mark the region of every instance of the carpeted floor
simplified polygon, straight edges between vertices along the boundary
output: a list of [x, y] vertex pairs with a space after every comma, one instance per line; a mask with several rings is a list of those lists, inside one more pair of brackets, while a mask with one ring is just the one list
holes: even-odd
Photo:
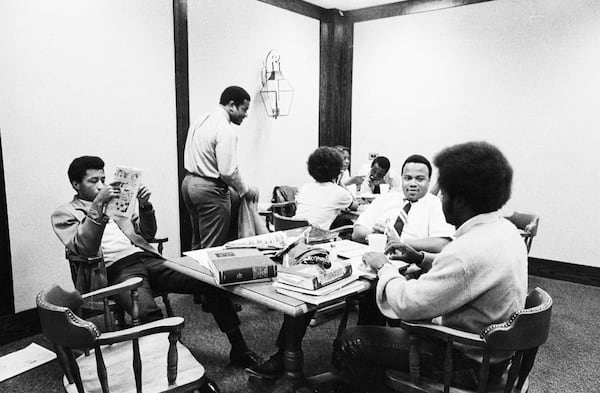
[[[531, 375], [530, 393], [600, 392], [600, 346], [596, 341], [598, 325], [596, 316], [600, 315], [600, 288], [553, 280], [531, 277], [529, 283], [530, 289], [538, 286], [544, 289], [553, 297], [554, 303], [550, 336], [546, 344], [541, 347]], [[183, 341], [206, 368], [208, 376], [213, 379], [224, 393], [248, 392], [246, 371], [228, 367], [229, 346], [225, 337], [218, 329], [211, 316], [201, 311], [189, 296], [170, 295], [176, 314], [186, 318]], [[235, 300], [244, 306], [240, 314], [243, 324], [242, 329], [248, 344], [260, 354], [267, 356], [274, 350], [273, 344], [283, 317], [276, 312], [240, 299]], [[63, 388], [60, 369], [56, 360], [1, 383], [0, 393], [63, 392]], [[332, 321], [314, 328], [310, 328], [304, 341], [306, 375], [327, 371], [330, 367], [331, 339], [336, 333], [337, 321]], [[44, 346], [50, 347], [42, 335], [32, 337], [0, 347], [0, 356], [25, 347], [32, 341]], [[355, 323], [355, 314], [349, 322], [350, 327]]]

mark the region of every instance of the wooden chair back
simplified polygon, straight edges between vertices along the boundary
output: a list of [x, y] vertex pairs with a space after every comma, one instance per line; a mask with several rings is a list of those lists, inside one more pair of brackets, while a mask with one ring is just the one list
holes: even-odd
[[517, 228], [520, 232], [523, 238], [527, 248], [528, 254], [530, 250], [533, 238], [536, 236], [539, 224], [539, 216], [534, 214], [529, 214], [523, 213], [515, 212], [510, 216], [504, 217], [513, 223]]
[[[54, 346], [60, 364], [65, 374], [65, 388], [67, 392], [89, 393], [94, 392], [140, 392], [149, 390], [165, 392], [178, 392], [200, 390], [204, 391], [219, 392], [217, 386], [205, 377], [203, 367], [179, 341], [184, 323], [183, 318], [176, 317], [168, 318], [110, 333], [101, 333], [96, 325], [77, 316], [74, 311], [89, 297], [108, 297], [120, 292], [131, 292], [133, 304], [133, 318], [137, 320], [137, 289], [142, 283], [141, 278], [132, 278], [122, 283], [82, 295], [78, 292], [67, 292], [57, 285], [53, 285], [43, 290], [37, 295], [36, 300], [43, 333]], [[74, 356], [73, 349], [91, 350], [94, 356]]]
[[275, 213], [273, 215], [273, 222], [275, 231], [281, 231], [291, 229], [309, 226], [309, 222], [307, 220], [297, 219], [290, 217], [285, 217]]
[[[86, 293], [100, 289], [105, 288], [108, 284], [107, 272], [103, 256], [86, 257], [75, 254], [65, 247], [65, 256], [69, 263], [72, 280], [76, 290], [82, 293]], [[103, 314], [106, 330], [113, 331], [125, 326], [124, 310], [117, 306], [112, 300], [106, 298], [101, 302], [89, 301], [82, 305], [82, 310], [85, 316]], [[154, 297], [161, 297], [168, 317], [173, 317], [174, 313], [167, 292], [153, 292]], [[159, 252], [161, 255], [164, 248], [164, 243], [168, 241], [168, 237], [150, 239], [149, 243], [156, 244]]]
[[296, 195], [298, 192], [298, 188], [291, 186], [275, 186], [273, 190], [272, 198], [271, 200], [273, 213], [276, 213], [282, 216], [290, 217], [294, 216], [296, 210], [295, 199]]
[[81, 296], [77, 291], [71, 292], [67, 292], [57, 285], [53, 285], [38, 294], [36, 300], [42, 330], [47, 338], [52, 342], [61, 346], [71, 348], [87, 348], [92, 346], [100, 333], [96, 325], [81, 318], [75, 314], [72, 310], [76, 310], [83, 304], [83, 300]]
[[[543, 289], [535, 288], [527, 297], [524, 309], [516, 312], [505, 322], [488, 326], [479, 336], [449, 328], [428, 323], [412, 322], [402, 322], [401, 326], [408, 331], [411, 336], [409, 361], [410, 365], [410, 374], [395, 370], [387, 370], [387, 385], [398, 392], [439, 392], [464, 393], [473, 391], [451, 387], [453, 343], [457, 342], [484, 349], [483, 362], [479, 371], [479, 381], [478, 392], [522, 392], [528, 391], [528, 375], [533, 366], [539, 346], [546, 342], [549, 332], [552, 304], [552, 299]], [[437, 383], [420, 378], [419, 339], [430, 336], [447, 341], [447, 348], [444, 369], [444, 384]], [[488, 386], [488, 377], [491, 351], [514, 351], [508, 370], [503, 377], [502, 383], [498, 385]]]

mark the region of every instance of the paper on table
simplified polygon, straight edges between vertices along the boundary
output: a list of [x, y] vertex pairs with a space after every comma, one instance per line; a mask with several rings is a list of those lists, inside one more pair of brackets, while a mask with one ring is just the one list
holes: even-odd
[[212, 273], [213, 272], [210, 262], [209, 264], [209, 259], [207, 250], [210, 250], [208, 249], [198, 249], [200, 250], [195, 250], [183, 252], [183, 254], [192, 258], [197, 261], [200, 266], [208, 270], [208, 272]]
[[30, 345], [22, 349], [1, 357], [0, 358], [0, 382], [46, 363], [56, 358], [56, 354], [53, 352], [35, 343], [31, 343]]

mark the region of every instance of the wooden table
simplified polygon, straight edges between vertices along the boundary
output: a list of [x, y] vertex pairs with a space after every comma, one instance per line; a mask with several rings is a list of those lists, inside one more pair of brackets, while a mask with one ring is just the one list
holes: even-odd
[[[303, 315], [310, 311], [325, 307], [336, 302], [339, 302], [340, 298], [327, 303], [322, 304], [318, 307], [294, 298], [283, 295], [275, 291], [271, 282], [259, 282], [235, 285], [223, 286], [225, 290], [283, 313], [289, 329], [286, 333], [286, 346], [284, 354], [284, 376], [275, 382], [254, 379], [253, 387], [264, 392], [290, 393], [307, 391], [305, 387], [307, 380], [304, 376], [303, 369], [303, 353], [301, 347], [294, 343], [300, 342], [304, 321]], [[172, 269], [211, 285], [217, 286], [213, 276], [195, 260], [190, 257], [186, 256], [165, 261], [165, 265]], [[362, 284], [355, 293], [345, 296], [346, 298], [367, 290], [371, 287], [371, 282], [364, 280], [359, 280]]]

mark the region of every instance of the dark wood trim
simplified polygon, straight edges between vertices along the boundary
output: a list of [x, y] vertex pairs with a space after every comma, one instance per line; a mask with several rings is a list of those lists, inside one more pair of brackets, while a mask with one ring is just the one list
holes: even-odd
[[345, 18], [349, 21], [353, 23], [411, 14], [446, 9], [461, 6], [485, 2], [494, 0], [440, 0], [436, 1], [428, 0], [407, 0], [409, 1], [398, 2], [348, 11], [344, 13]]
[[348, 22], [335, 10], [330, 12], [330, 21], [321, 21], [320, 28], [320, 45], [319, 120], [319, 145], [327, 145], [332, 146], [341, 144], [350, 147], [351, 143], [352, 87], [353, 57], [353, 24]]
[[21, 339], [27, 337], [37, 334], [41, 332], [41, 327], [37, 310], [34, 308], [10, 315], [0, 317], [0, 345], [4, 345]]
[[530, 257], [529, 260], [529, 274], [535, 276], [588, 285], [600, 287], [600, 267], [588, 266], [549, 260]]
[[0, 316], [5, 315], [14, 314], [14, 303], [13, 282], [9, 231], [5, 182], [1, 136], [0, 134]]
[[[181, 184], [185, 175], [183, 155], [186, 138], [190, 123], [189, 96], [189, 72], [188, 49], [187, 6], [187, 0], [173, 0], [174, 42], [175, 64], [176, 116], [178, 179], [178, 188]], [[182, 251], [191, 249], [191, 226], [189, 216], [182, 198], [180, 190], [178, 189], [179, 201], [180, 235], [180, 243]]]
[[301, 0], [258, 0], [261, 2], [269, 4], [277, 7], [283, 9], [303, 15], [314, 19], [323, 20], [323, 18], [326, 18], [327, 10], [323, 8], [316, 5], [311, 4]]

